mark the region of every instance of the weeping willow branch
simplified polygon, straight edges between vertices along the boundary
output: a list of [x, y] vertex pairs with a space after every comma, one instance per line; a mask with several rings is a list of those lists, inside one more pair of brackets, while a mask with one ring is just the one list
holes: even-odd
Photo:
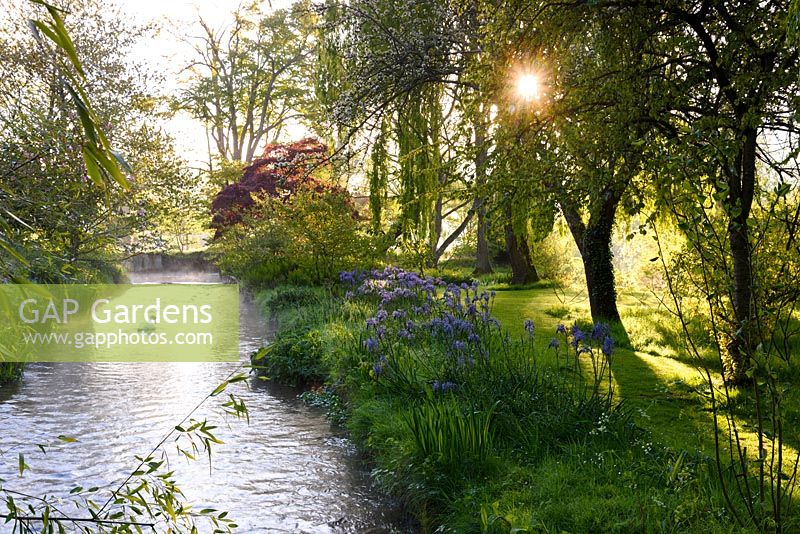
[[99, 524], [120, 525], [155, 528], [155, 523], [139, 522], [116, 520], [105, 520], [97, 518], [83, 518], [67, 516], [25, 516], [9, 514], [0, 514], [0, 518], [18, 521], [36, 521], [40, 522], [47, 521], [62, 522], [85, 523]]

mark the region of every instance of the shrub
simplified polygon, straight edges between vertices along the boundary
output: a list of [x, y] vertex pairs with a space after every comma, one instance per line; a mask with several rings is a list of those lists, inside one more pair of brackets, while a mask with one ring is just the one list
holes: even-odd
[[269, 313], [278, 313], [290, 309], [314, 305], [322, 302], [326, 296], [320, 289], [307, 286], [278, 286], [259, 295], [258, 300], [259, 304]]
[[252, 358], [254, 364], [269, 378], [287, 385], [303, 385], [322, 381], [327, 375], [323, 362], [323, 354], [320, 333], [314, 329], [306, 332], [285, 332], [278, 335], [272, 344], [257, 351]]
[[373, 262], [375, 251], [371, 238], [364, 232], [363, 223], [354, 211], [349, 195], [342, 191], [317, 191], [300, 189], [287, 199], [262, 198], [242, 216], [242, 221], [226, 229], [213, 245], [212, 249], [222, 270], [250, 286], [270, 286], [283, 282], [295, 284], [317, 284], [333, 279], [338, 271], [349, 265], [367, 266]]

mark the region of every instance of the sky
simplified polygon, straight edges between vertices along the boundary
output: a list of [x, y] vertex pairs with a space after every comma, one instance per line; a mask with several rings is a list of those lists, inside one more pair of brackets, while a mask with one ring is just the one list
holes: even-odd
[[[117, 5], [135, 22], [141, 24], [156, 23], [160, 29], [154, 38], [141, 43], [131, 51], [132, 58], [143, 62], [165, 75], [165, 85], [160, 89], [167, 93], [176, 93], [179, 87], [181, 70], [191, 61], [193, 54], [192, 46], [185, 39], [201, 34], [197, 21], [199, 17], [214, 24], [216, 28], [222, 29], [232, 21], [231, 13], [240, 5], [241, 1], [185, 0], [110, 0]], [[199, 166], [208, 160], [208, 145], [203, 124], [182, 112], [163, 126], [175, 139], [177, 148], [191, 164]], [[280, 9], [290, 5], [292, 0], [273, 0], [263, 2], [265, 9]], [[304, 132], [298, 127], [297, 135], [302, 136]]]

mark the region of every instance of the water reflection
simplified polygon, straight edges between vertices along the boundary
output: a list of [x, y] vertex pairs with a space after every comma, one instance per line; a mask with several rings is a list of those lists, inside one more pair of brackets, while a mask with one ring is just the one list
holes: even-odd
[[[9, 488], [28, 493], [62, 495], [75, 485], [109, 487], [122, 480], [135, 465], [133, 455], [146, 453], [223, 379], [241, 364], [237, 363], [43, 363], [29, 365], [20, 383], [0, 388], [0, 451], [0, 476]], [[332, 434], [324, 416], [298, 402], [295, 391], [278, 388], [253, 378], [234, 390], [250, 408], [250, 423], [223, 419], [217, 434], [225, 443], [215, 448], [211, 473], [207, 463], [182, 461], [171, 448], [173, 470], [189, 501], [197, 507], [228, 510], [243, 532], [369, 532], [402, 531], [398, 512], [372, 490], [367, 476], [360, 467], [354, 450], [347, 440]], [[241, 361], [262, 344], [271, 327], [247, 297], [241, 299]], [[205, 272], [131, 274], [132, 283], [220, 283], [219, 275]], [[79, 443], [58, 445], [42, 456], [35, 444], [52, 442], [61, 434], [77, 437]], [[219, 399], [197, 411], [194, 418], [220, 420]], [[23, 452], [32, 470], [18, 478], [17, 452]]]

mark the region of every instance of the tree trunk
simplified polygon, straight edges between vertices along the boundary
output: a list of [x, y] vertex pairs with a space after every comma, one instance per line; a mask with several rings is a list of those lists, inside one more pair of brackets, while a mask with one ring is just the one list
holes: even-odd
[[540, 280], [538, 273], [531, 259], [527, 237], [523, 234], [517, 234], [512, 223], [512, 209], [510, 203], [506, 208], [506, 213], [507, 221], [504, 227], [506, 248], [508, 255], [512, 273], [510, 285], [522, 285], [536, 282]]
[[434, 266], [436, 265], [443, 255], [452, 244], [464, 231], [473, 217], [477, 212], [478, 207], [482, 204], [482, 199], [476, 198], [468, 212], [461, 222], [448, 236], [443, 239], [441, 243], [434, 252], [433, 257]]
[[[492, 272], [489, 254], [489, 249], [487, 235], [487, 231], [488, 223], [486, 217], [487, 211], [485, 201], [481, 201], [477, 211], [477, 231], [476, 264], [473, 274], [487, 274]], [[476, 186], [480, 189], [486, 184], [486, 166], [488, 158], [488, 151], [485, 138], [486, 134], [486, 125], [480, 120], [476, 120], [474, 125], [475, 135], [475, 144], [477, 151], [475, 159]]]
[[591, 226], [584, 232], [582, 257], [589, 296], [591, 313], [593, 321], [616, 322], [621, 322], [616, 302], [617, 298], [611, 248], [611, 231]]
[[487, 235], [488, 222], [486, 218], [486, 210], [482, 204], [477, 211], [477, 235], [476, 258], [476, 265], [473, 274], [487, 274], [493, 272], [491, 265]]
[[612, 205], [606, 205], [602, 211], [591, 218], [588, 226], [584, 223], [577, 209], [562, 203], [562, 211], [581, 255], [583, 264], [590, 304], [591, 315], [594, 322], [621, 322], [616, 301], [615, 279], [612, 259], [611, 238], [616, 202]]
[[439, 244], [442, 235], [443, 227], [443, 195], [438, 192], [434, 209], [431, 234], [429, 240], [429, 248], [428, 267], [436, 267], [441, 256], [438, 252]]
[[753, 280], [750, 238], [747, 224], [752, 204], [755, 183], [757, 138], [755, 129], [747, 129], [742, 136], [742, 145], [738, 161], [738, 175], [731, 181], [728, 211], [730, 216], [728, 228], [728, 236], [733, 269], [733, 287], [732, 304], [736, 326], [736, 331], [727, 347], [728, 353], [727, 380], [733, 383], [744, 383], [747, 379], [746, 373], [754, 347], [760, 342], [758, 333], [753, 324]]

